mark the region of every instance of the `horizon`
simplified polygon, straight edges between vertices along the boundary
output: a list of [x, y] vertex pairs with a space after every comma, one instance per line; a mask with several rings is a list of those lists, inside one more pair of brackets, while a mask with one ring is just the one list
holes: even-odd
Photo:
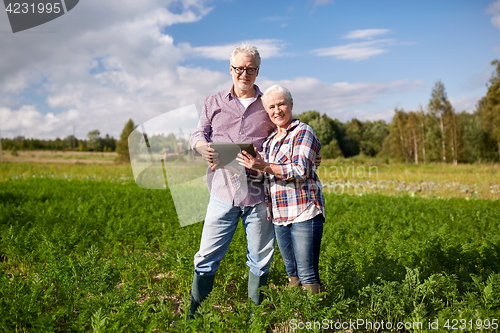
[[[189, 0], [183, 1], [151, 0], [141, 3], [122, 1], [118, 4], [87, 0], [57, 19], [25, 31], [12, 34], [6, 12], [0, 15], [0, 44], [3, 50], [0, 56], [0, 128], [2, 137], [13, 138], [19, 136], [45, 140], [69, 137], [76, 130], [75, 137], [85, 138], [94, 128], [117, 139], [129, 118], [138, 124], [194, 103], [198, 113], [206, 96], [231, 87], [232, 81], [229, 72], [229, 56], [234, 46], [247, 41], [257, 46], [263, 59], [256, 83], [262, 91], [273, 84], [283, 84], [293, 93], [295, 114], [313, 110], [344, 123], [353, 119], [390, 122], [396, 108], [411, 111], [426, 109], [435, 82], [442, 81], [455, 112], [474, 112], [479, 99], [486, 95], [488, 81], [494, 70], [491, 61], [499, 58], [500, 0], [460, 1], [455, 0], [407, 2], [389, 1], [377, 3], [368, 0], [348, 1], [336, 0], [253, 2], [250, 8], [245, 3], [224, 0], [218, 1]], [[171, 114], [170, 131], [176, 134], [181, 127], [186, 133], [197, 125], [197, 114]]]

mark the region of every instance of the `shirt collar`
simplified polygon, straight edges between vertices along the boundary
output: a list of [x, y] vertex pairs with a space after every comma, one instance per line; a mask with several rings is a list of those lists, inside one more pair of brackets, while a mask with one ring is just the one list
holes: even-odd
[[[286, 130], [287, 133], [291, 131], [294, 128], [299, 125], [300, 122], [299, 119], [293, 119], [291, 123], [288, 126]], [[269, 137], [271, 138], [275, 136], [277, 134], [278, 130], [278, 128], [276, 128], [270, 135]]]
[[[234, 94], [234, 83], [233, 86], [228, 90], [224, 96], [229, 100], [236, 98], [238, 97]], [[262, 96], [263, 94], [257, 85], [253, 84], [255, 85], [253, 86], [256, 91], [256, 95], [253, 97], [256, 98], [259, 96]]]

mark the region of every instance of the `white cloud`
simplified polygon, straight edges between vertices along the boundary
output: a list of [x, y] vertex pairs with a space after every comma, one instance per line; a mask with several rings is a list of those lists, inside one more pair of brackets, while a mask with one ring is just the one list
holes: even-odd
[[[232, 84], [229, 75], [209, 71], [202, 68], [189, 68], [179, 67], [177, 76], [173, 81], [171, 73], [165, 72], [146, 78], [129, 75], [121, 72], [109, 73], [112, 78], [107, 78], [104, 85], [68, 84], [53, 92], [48, 99], [48, 104], [52, 107], [61, 107], [70, 110], [56, 114], [50, 113], [45, 115], [33, 106], [23, 106], [19, 109], [5, 108], [0, 108], [0, 120], [3, 136], [12, 137], [19, 135], [24, 135], [28, 137], [51, 138], [65, 136], [72, 134], [72, 127], [76, 126], [76, 136], [84, 139], [90, 130], [99, 129], [103, 135], [107, 133], [117, 137], [128, 119], [133, 119], [136, 124], [145, 122], [154, 117], [184, 106], [195, 104], [200, 112], [200, 106], [203, 100], [208, 94], [228, 88]], [[176, 135], [180, 127], [186, 130], [194, 128], [198, 120], [197, 114], [183, 115], [169, 114], [172, 130]], [[131, 89], [135, 85], [141, 89]], [[205, 77], [200, 81], [197, 77]]]
[[390, 32], [390, 30], [388, 29], [366, 29], [364, 30], [356, 30], [348, 32], [343, 38], [348, 39], [373, 39], [374, 36], [378, 36]]
[[[175, 44], [173, 38], [162, 33], [163, 27], [182, 22], [196, 22], [211, 10], [201, 1], [188, 0], [182, 3], [182, 9], [176, 14], [167, 11], [169, 0], [156, 0], [141, 2], [129, 0], [104, 2], [97, 0], [88, 0], [80, 3], [75, 9], [58, 19], [33, 29], [33, 33], [0, 34], [0, 124], [3, 136], [12, 137], [19, 135], [42, 138], [64, 137], [72, 134], [75, 125], [77, 138], [84, 138], [90, 130], [99, 129], [101, 133], [118, 137], [127, 120], [131, 117], [137, 125], [163, 113], [196, 103], [199, 112], [203, 99], [209, 94], [229, 88], [232, 82], [228, 73], [215, 72], [202, 68], [189, 68], [178, 65], [187, 57], [203, 53], [205, 57], [227, 61], [234, 45], [192, 47], [187, 44]], [[397, 81], [388, 83], [375, 82], [341, 83], [328, 84], [312, 78], [298, 78], [292, 81], [280, 81], [294, 93], [296, 111], [315, 109], [333, 116], [347, 116], [353, 108], [371, 104], [382, 96], [404, 93], [420, 87], [420, 82]], [[382, 47], [392, 42], [384, 40], [353, 44], [346, 51], [331, 55], [341, 58], [359, 60], [385, 51]], [[249, 41], [257, 46], [263, 58], [284, 56], [285, 41], [274, 39], [258, 39]], [[45, 97], [47, 105], [55, 110], [44, 110], [42, 106], [23, 105], [23, 98], [33, 87]], [[179, 127], [189, 129], [197, 122], [196, 115], [172, 114], [172, 127], [177, 132]], [[264, 89], [275, 83], [259, 78], [258, 84]], [[6, 30], [4, 21], [0, 21], [0, 29]], [[36, 33], [44, 29], [55, 33]]]
[[338, 59], [348, 59], [356, 61], [366, 59], [375, 55], [381, 54], [387, 52], [387, 50], [382, 48], [384, 46], [393, 44], [395, 40], [389, 39], [384, 40], [378, 40], [358, 43], [354, 43], [345, 45], [326, 48], [317, 49], [310, 52], [312, 52], [319, 56], [332, 56]]
[[360, 111], [358, 117], [357, 115], [357, 119], [362, 120], [376, 121], [377, 120], [383, 120], [387, 122], [391, 122], [395, 112], [394, 113], [394, 108], [390, 108], [392, 109], [387, 109], [379, 112], [373, 113], [368, 113], [361, 111]]
[[[71, 110], [55, 115], [51, 113], [43, 115], [32, 106], [26, 105], [17, 110], [12, 110], [8, 108], [0, 108], [0, 121], [2, 124], [2, 136], [12, 136], [10, 137], [21, 135], [30, 138], [43, 136], [44, 133], [48, 133], [57, 132], [70, 134], [70, 129], [67, 124], [79, 118], [79, 113], [75, 110]], [[53, 136], [45, 136], [49, 138]]]
[[[24, 135], [29, 137], [52, 138], [72, 134], [72, 126], [76, 127], [76, 136], [82, 138], [91, 130], [99, 129], [103, 135], [107, 133], [117, 137], [128, 119], [132, 118], [138, 124], [160, 114], [191, 104], [200, 105], [205, 96], [217, 89], [227, 89], [231, 82], [229, 75], [198, 68], [185, 68], [177, 65], [185, 58], [184, 50], [174, 45], [173, 38], [160, 32], [163, 27], [178, 23], [196, 22], [211, 10], [203, 6], [203, 1], [184, 1], [174, 15], [165, 8], [172, 2], [167, 0], [152, 0], [144, 3], [128, 0], [117, 2], [104, 2], [96, 0], [89, 0], [81, 3], [69, 13], [28, 33], [0, 34], [0, 44], [2, 48], [0, 55], [0, 114], [2, 135], [10, 137]], [[42, 106], [22, 105], [23, 97], [34, 87], [45, 99], [49, 108], [60, 108], [53, 111]], [[177, 125], [190, 126], [193, 120], [187, 117], [176, 122]], [[37, 33], [45, 29], [55, 33]]]
[[390, 108], [388, 109], [380, 110], [373, 112], [369, 112], [361, 109], [345, 110], [344, 109], [336, 110], [335, 115], [336, 118], [344, 122], [355, 118], [361, 121], [372, 121], [383, 120], [388, 123], [391, 122], [394, 115], [394, 108]]
[[491, 18], [491, 23], [498, 28], [500, 28], [500, 0], [498, 0], [489, 5], [489, 6], [487, 10], [488, 13], [493, 15], [492, 20]]
[[[261, 88], [265, 89], [274, 84], [280, 84], [286, 87], [291, 91], [294, 101], [294, 113], [300, 113], [309, 110], [314, 110], [342, 120], [348, 120], [354, 117], [359, 117], [365, 119], [376, 119], [376, 115], [365, 111], [365, 115], [352, 115], [354, 106], [358, 110], [360, 105], [366, 105], [372, 107], [376, 102], [379, 99], [389, 95], [401, 95], [421, 89], [422, 85], [422, 81], [416, 81], [400, 80], [388, 83], [380, 82], [366, 82], [350, 83], [342, 82], [330, 84], [325, 83], [313, 78], [303, 78], [292, 80], [273, 81], [265, 80], [261, 83]], [[388, 116], [384, 113], [384, 117]]]
[[449, 99], [451, 104], [455, 110], [455, 112], [461, 113], [459, 112], [465, 111], [469, 113], [473, 113], [476, 109], [477, 102], [484, 96], [478, 96], [468, 97], [464, 96], [460, 98], [451, 98]]
[[334, 0], [311, 0], [309, 1], [313, 3], [313, 7], [311, 11], [310, 10], [310, 14], [313, 14], [319, 6], [325, 6], [334, 2]]
[[314, 5], [315, 7], [321, 5], [326, 5], [334, 2], [334, 0], [314, 0]]
[[221, 60], [228, 61], [231, 53], [235, 47], [243, 42], [247, 42], [257, 47], [262, 59], [274, 57], [283, 56], [284, 55], [282, 51], [284, 49], [285, 45], [282, 40], [272, 39], [261, 39], [257, 40], [252, 40], [235, 42], [235, 43], [218, 46], [208, 46], [194, 47], [192, 48], [186, 45], [184, 45], [187, 52], [191, 52], [198, 56], [217, 60]]

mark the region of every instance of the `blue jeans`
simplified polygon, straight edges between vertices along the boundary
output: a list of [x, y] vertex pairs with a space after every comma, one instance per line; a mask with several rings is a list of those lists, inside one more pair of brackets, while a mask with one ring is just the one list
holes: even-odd
[[301, 222], [293, 223], [287, 226], [283, 226], [275, 225], [276, 236], [282, 258], [283, 258], [288, 276], [298, 276], [301, 284], [311, 284], [320, 283], [319, 272], [318, 268], [321, 242], [323, 231], [324, 216], [320, 214], [309, 220]]
[[200, 247], [194, 258], [195, 272], [198, 275], [215, 275], [221, 261], [225, 255], [236, 230], [240, 217], [242, 219], [247, 241], [247, 263], [252, 273], [258, 276], [264, 275], [268, 273], [273, 256], [275, 244], [275, 240], [274, 227], [271, 221], [267, 220], [267, 212], [265, 203], [263, 202], [254, 206], [244, 207], [240, 207], [224, 202], [213, 195], [211, 195], [204, 224]]

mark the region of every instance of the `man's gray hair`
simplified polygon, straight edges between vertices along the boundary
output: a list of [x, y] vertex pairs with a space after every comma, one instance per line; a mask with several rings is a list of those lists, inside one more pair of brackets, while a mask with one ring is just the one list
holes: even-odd
[[235, 57], [238, 53], [246, 53], [255, 58], [256, 60], [257, 67], [260, 67], [261, 62], [261, 58], [256, 46], [251, 45], [247, 42], [245, 42], [240, 45], [235, 47], [231, 54], [230, 59], [230, 63], [233, 64], [233, 61]]
[[293, 101], [292, 96], [289, 90], [286, 88], [280, 85], [276, 84], [266, 89], [261, 98], [265, 108], [266, 106], [266, 100], [269, 95], [273, 93], [278, 93], [282, 95], [285, 99], [288, 104], [291, 104]]

